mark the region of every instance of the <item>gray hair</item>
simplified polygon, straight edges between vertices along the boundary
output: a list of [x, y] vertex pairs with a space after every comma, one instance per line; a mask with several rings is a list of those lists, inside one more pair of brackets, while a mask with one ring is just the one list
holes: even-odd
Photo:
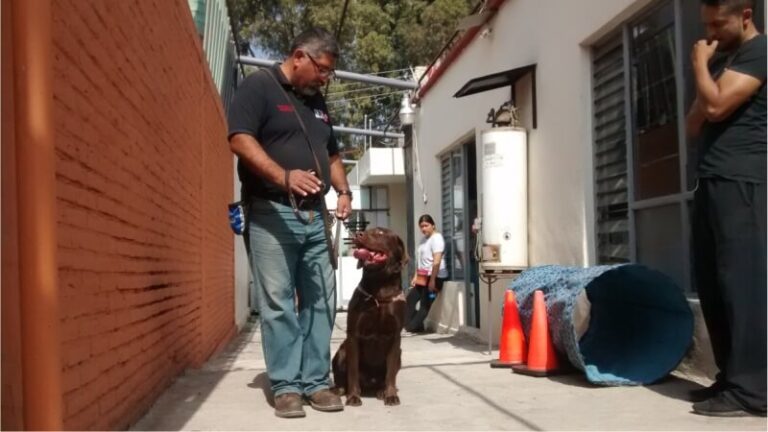
[[292, 54], [297, 50], [305, 50], [312, 56], [319, 57], [325, 54], [329, 55], [335, 58], [339, 58], [339, 47], [335, 38], [331, 33], [324, 29], [319, 27], [314, 27], [305, 31], [295, 38], [292, 43], [290, 49], [290, 54]]

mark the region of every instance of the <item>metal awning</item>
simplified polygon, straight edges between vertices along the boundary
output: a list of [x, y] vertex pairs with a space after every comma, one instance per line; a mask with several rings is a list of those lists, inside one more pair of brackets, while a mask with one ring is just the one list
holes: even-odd
[[532, 108], [533, 112], [532, 118], [533, 122], [533, 128], [537, 127], [536, 102], [536, 63], [504, 71], [471, 79], [460, 88], [453, 96], [457, 98], [509, 86], [510, 88], [510, 99], [515, 105], [515, 85], [518, 80], [530, 73], [531, 75]]

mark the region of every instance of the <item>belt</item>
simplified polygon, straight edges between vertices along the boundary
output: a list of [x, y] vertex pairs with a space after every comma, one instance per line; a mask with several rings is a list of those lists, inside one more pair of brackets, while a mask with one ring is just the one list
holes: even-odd
[[[314, 196], [302, 198], [296, 195], [296, 204], [298, 209], [303, 211], [312, 210], [316, 210], [321, 204], [320, 200], [321, 198], [316, 195]], [[291, 201], [287, 195], [272, 195], [268, 196], [257, 196], [257, 198], [264, 199], [290, 207], [292, 207]]]

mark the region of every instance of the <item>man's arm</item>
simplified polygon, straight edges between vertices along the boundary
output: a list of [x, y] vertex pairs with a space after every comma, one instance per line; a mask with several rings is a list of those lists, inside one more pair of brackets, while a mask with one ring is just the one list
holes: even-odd
[[686, 117], [686, 134], [688, 138], [695, 138], [699, 136], [702, 127], [705, 121], [707, 120], [697, 97], [692, 104]]
[[695, 44], [692, 56], [693, 67], [697, 92], [697, 97], [701, 111], [707, 120], [711, 122], [719, 122], [729, 117], [732, 113], [746, 102], [760, 87], [762, 83], [760, 79], [747, 74], [726, 69], [715, 82], [709, 70], [708, 64], [717, 46], [717, 42], [709, 43], [703, 39]]
[[[339, 155], [337, 154], [330, 156], [330, 166], [331, 184], [337, 192], [344, 191], [350, 191], [342, 161]], [[336, 215], [339, 218], [343, 220], [347, 218], [351, 212], [351, 196], [346, 194], [338, 196]]]
[[320, 189], [321, 181], [316, 177], [308, 172], [301, 170], [294, 170], [286, 171], [269, 156], [258, 141], [251, 135], [239, 133], [230, 137], [230, 149], [253, 173], [288, 190], [287, 184], [291, 185], [291, 191], [302, 196], [317, 193]]

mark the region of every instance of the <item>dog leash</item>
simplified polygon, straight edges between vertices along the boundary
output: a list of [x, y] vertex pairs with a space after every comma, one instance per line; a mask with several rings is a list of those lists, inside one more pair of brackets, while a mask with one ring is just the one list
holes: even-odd
[[[356, 288], [357, 292], [358, 291], [366, 297], [366, 301], [373, 299], [377, 307], [379, 307], [380, 303], [378, 299], [374, 296], [365, 291], [359, 284]], [[405, 301], [405, 294], [401, 291], [398, 295], [385, 302], [381, 303], [386, 303], [400, 301]]]
[[374, 296], [368, 293], [359, 285], [356, 288], [357, 292], [358, 291], [366, 297], [366, 301], [373, 299], [376, 304], [376, 307], [379, 307], [379, 303], [377, 298]]
[[[293, 109], [296, 118], [301, 128], [316, 165], [317, 173], [321, 178], [324, 177], [321, 165], [314, 150], [306, 127], [293, 101], [282, 85], [274, 74], [270, 69], [263, 69], [281, 91], [286, 99]], [[331, 239], [330, 217], [333, 217], [328, 210], [323, 196], [319, 200], [321, 204], [322, 217], [327, 245], [331, 263], [334, 270], [338, 270], [338, 234], [337, 234], [336, 243]], [[299, 216], [298, 206], [291, 190], [288, 187], [288, 195], [295, 214]], [[286, 183], [288, 178], [288, 171], [286, 171]], [[304, 222], [302, 217], [298, 217], [300, 221]], [[337, 225], [337, 233], [340, 230]]]

